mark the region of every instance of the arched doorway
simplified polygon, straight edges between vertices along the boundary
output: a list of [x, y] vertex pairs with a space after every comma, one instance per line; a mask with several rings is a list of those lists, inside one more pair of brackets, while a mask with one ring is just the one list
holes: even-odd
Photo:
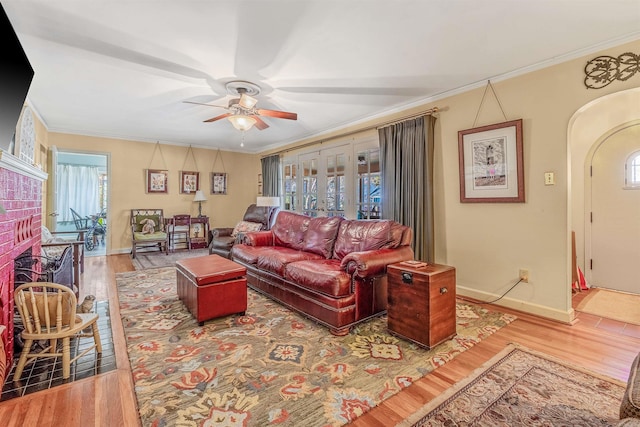
[[640, 149], [640, 123], [627, 125], [615, 130], [596, 145], [591, 156], [587, 158], [591, 173], [586, 184], [591, 193], [590, 218], [588, 225], [591, 229], [591, 257], [588, 264], [590, 271], [590, 284], [595, 287], [611, 289], [626, 292], [640, 292], [640, 280], [634, 272], [640, 256], [640, 187], [634, 187], [627, 182], [625, 167], [630, 157], [636, 155]]
[[[593, 259], [593, 241], [591, 219], [591, 212], [593, 200], [592, 183], [590, 178], [592, 158], [597, 149], [609, 136], [614, 135], [617, 131], [640, 123], [640, 87], [604, 96], [597, 99], [584, 106], [576, 112], [570, 121], [568, 128], [568, 140], [570, 181], [569, 202], [569, 216], [568, 221], [576, 235], [577, 261], [578, 266], [582, 269], [590, 284], [593, 277], [591, 266], [591, 259]], [[635, 264], [624, 266], [625, 274], [634, 275], [632, 270]], [[614, 243], [607, 243], [607, 246], [614, 247], [613, 252], [625, 250]]]

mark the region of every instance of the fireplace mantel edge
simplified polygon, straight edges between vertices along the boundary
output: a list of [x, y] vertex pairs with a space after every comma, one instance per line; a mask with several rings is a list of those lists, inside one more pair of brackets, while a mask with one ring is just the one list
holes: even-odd
[[40, 169], [25, 162], [13, 155], [0, 149], [0, 168], [4, 168], [29, 177], [42, 181], [47, 180], [48, 174]]

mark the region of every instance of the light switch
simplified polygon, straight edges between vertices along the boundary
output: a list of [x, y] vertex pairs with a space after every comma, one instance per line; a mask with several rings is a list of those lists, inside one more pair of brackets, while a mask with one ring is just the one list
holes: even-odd
[[545, 185], [555, 185], [555, 174], [552, 172], [545, 172], [544, 177], [545, 181]]

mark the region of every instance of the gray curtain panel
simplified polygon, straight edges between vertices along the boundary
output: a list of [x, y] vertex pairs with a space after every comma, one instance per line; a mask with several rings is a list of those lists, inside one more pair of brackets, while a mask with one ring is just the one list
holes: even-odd
[[413, 229], [413, 247], [416, 259], [428, 262], [434, 261], [433, 188], [433, 146], [435, 118], [429, 115], [395, 124], [379, 129], [380, 152], [382, 180], [382, 217], [394, 220]]
[[279, 155], [272, 155], [261, 159], [263, 187], [263, 196], [274, 197], [280, 196], [279, 191], [279, 182], [280, 160]]

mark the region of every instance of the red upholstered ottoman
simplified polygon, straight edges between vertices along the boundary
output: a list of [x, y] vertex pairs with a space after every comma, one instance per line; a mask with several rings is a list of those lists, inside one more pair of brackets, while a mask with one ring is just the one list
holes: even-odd
[[179, 297], [201, 326], [207, 320], [237, 313], [245, 314], [247, 303], [246, 268], [230, 260], [217, 255], [208, 255], [176, 261], [177, 273], [177, 292]]

